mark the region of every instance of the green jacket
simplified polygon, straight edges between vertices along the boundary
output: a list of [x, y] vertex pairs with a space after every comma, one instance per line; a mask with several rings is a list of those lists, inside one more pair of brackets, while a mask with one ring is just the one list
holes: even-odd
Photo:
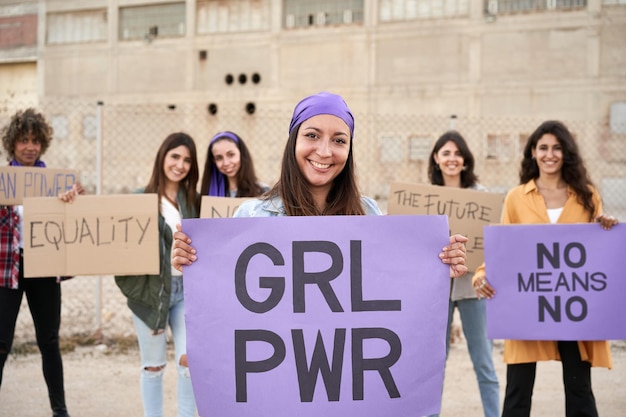
[[[160, 249], [159, 248], [160, 270], [160, 275], [137, 275], [115, 276], [115, 282], [127, 299], [127, 304], [133, 313], [137, 316], [149, 327], [155, 331], [164, 330], [168, 320], [171, 289], [171, 250], [173, 238], [172, 230], [167, 225], [163, 216], [159, 214], [158, 221]], [[188, 209], [184, 192], [180, 189], [176, 198], [182, 214], [182, 218], [198, 218], [197, 208]]]

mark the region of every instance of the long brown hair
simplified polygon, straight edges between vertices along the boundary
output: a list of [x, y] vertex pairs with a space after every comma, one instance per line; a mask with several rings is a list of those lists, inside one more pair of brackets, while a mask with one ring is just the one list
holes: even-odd
[[435, 156], [440, 149], [448, 142], [452, 142], [456, 145], [462, 156], [464, 161], [464, 165], [460, 175], [461, 183], [461, 188], [469, 188], [477, 184], [478, 178], [474, 171], [474, 157], [465, 140], [459, 132], [452, 130], [443, 134], [436, 142], [431, 152], [429, 160], [428, 175], [432, 185], [445, 185], [442, 172], [435, 160]]
[[154, 162], [152, 174], [148, 184], [145, 188], [144, 193], [157, 193], [160, 201], [165, 193], [166, 176], [164, 170], [164, 163], [166, 155], [170, 150], [184, 145], [189, 150], [191, 159], [191, 166], [187, 175], [179, 184], [179, 189], [183, 190], [186, 197], [185, 202], [188, 210], [198, 214], [200, 204], [196, 190], [199, 174], [196, 148], [194, 140], [188, 134], [181, 132], [177, 132], [168, 135], [161, 145], [158, 151]]
[[361, 194], [358, 188], [355, 172], [356, 168], [354, 163], [351, 137], [348, 157], [343, 170], [334, 180], [330, 191], [327, 197], [327, 206], [323, 213], [316, 207], [307, 181], [300, 169], [296, 160], [295, 152], [300, 124], [290, 132], [283, 156], [280, 179], [269, 192], [268, 196], [281, 196], [287, 215], [294, 216], [339, 215], [364, 215], [365, 212], [361, 202]]
[[[201, 191], [201, 195], [209, 195], [212, 172], [218, 172], [212, 151], [213, 145], [219, 141], [226, 140], [230, 141], [236, 145], [240, 152], [240, 167], [236, 175], [237, 187], [237, 193], [236, 197], [255, 197], [259, 196], [263, 193], [263, 189], [259, 184], [256, 174], [252, 157], [245, 143], [240, 136], [232, 132], [223, 132], [236, 137], [238, 141], [233, 140], [230, 136], [219, 136], [211, 141], [207, 151], [207, 155], [202, 178]], [[224, 176], [226, 196], [229, 188], [228, 178]]]
[[555, 136], [562, 148], [563, 158], [563, 164], [561, 170], [561, 174], [564, 181], [574, 190], [578, 200], [590, 214], [590, 218], [594, 215], [596, 207], [593, 201], [593, 184], [588, 174], [581, 156], [576, 142], [573, 136], [565, 125], [558, 121], [550, 120], [542, 123], [529, 137], [525, 146], [519, 175], [521, 184], [524, 184], [539, 177], [540, 173], [538, 165], [533, 157], [532, 152], [536, 147], [538, 142], [544, 134], [551, 134]]

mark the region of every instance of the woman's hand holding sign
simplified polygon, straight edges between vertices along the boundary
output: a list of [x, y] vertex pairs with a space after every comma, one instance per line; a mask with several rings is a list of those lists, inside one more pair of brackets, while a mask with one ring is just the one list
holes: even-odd
[[173, 235], [173, 246], [171, 264], [175, 269], [182, 272], [185, 265], [189, 265], [197, 259], [196, 250], [191, 245], [191, 239], [183, 232], [180, 223], [175, 226], [177, 230]]
[[478, 297], [478, 299], [485, 298], [490, 299], [494, 297], [496, 293], [492, 286], [488, 283], [486, 277], [481, 279], [477, 282], [474, 282], [474, 290]]
[[466, 263], [467, 258], [466, 253], [466, 248], [465, 244], [468, 240], [468, 238], [459, 234], [450, 235], [450, 244], [442, 249], [444, 250], [438, 255], [442, 262], [450, 266], [450, 278], [458, 278], [466, 274], [468, 270]]

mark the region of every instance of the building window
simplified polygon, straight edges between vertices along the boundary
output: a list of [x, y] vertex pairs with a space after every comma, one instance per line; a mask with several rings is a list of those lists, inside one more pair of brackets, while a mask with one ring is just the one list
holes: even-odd
[[520, 142], [519, 137], [517, 142], [515, 142], [511, 134], [487, 134], [487, 146], [486, 159], [490, 160], [505, 161], [511, 160], [518, 153], [518, 143]]
[[54, 132], [54, 138], [64, 139], [68, 137], [69, 133], [69, 122], [67, 116], [63, 115], [54, 115], [50, 117], [50, 123], [52, 127]]
[[519, 145], [518, 148], [517, 155], [523, 155], [524, 150], [530, 136], [530, 134], [528, 133], [520, 133], [518, 137], [518, 141]]
[[610, 110], [609, 118], [609, 122], [611, 133], [616, 134], [626, 134], [626, 101], [622, 102], [617, 102], [612, 104]]
[[106, 9], [98, 9], [96, 10], [87, 10], [71, 12], [57, 13], [49, 13], [46, 18], [47, 20], [46, 28], [47, 32], [46, 37], [47, 44], [85, 43], [106, 41], [108, 32], [107, 15]]
[[603, 0], [602, 3], [604, 5], [626, 5], [626, 0]]
[[284, 24], [286, 28], [295, 28], [317, 26], [344, 25], [363, 22], [364, 10], [364, 0], [284, 0]]
[[405, 149], [405, 142], [401, 136], [390, 134], [379, 136], [380, 163], [392, 163], [403, 162], [405, 157], [404, 155]]
[[408, 156], [410, 161], [426, 161], [429, 159], [431, 148], [430, 150], [431, 138], [429, 135], [412, 135], [408, 137], [409, 152]]
[[97, 139], [98, 127], [97, 117], [94, 115], [84, 115], [82, 122], [82, 133], [84, 139]]
[[585, 8], [587, 5], [587, 0], [485, 0], [485, 12], [488, 14], [511, 14], [546, 11], [557, 10], [561, 11], [566, 10], [573, 10]]
[[379, 8], [379, 18], [381, 22], [424, 19], [450, 17], [469, 16], [469, 0], [381, 0]]
[[120, 40], [132, 40], [143, 39], [150, 42], [156, 38], [163, 38], [180, 37], [184, 36], [186, 31], [185, 16], [185, 3], [172, 3], [165, 4], [131, 7], [125, 7], [120, 9], [119, 36]]
[[230, 32], [239, 32], [266, 31], [270, 29], [271, 7], [270, 0], [200, 0], [197, 4], [197, 34], [204, 34]]
[[0, 6], [0, 49], [11, 48], [34, 47], [37, 45], [37, 13], [22, 14], [14, 14], [23, 10], [15, 10]]

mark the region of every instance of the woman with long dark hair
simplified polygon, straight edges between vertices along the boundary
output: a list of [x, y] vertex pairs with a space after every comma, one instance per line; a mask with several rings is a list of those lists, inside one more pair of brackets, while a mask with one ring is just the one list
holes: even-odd
[[[446, 352], [449, 352], [450, 338], [450, 332], [455, 307], [458, 310], [473, 367], [477, 380], [485, 417], [500, 417], [500, 406], [499, 385], [492, 356], [493, 342], [487, 338], [486, 313], [485, 299], [479, 300], [472, 287], [473, 270], [469, 272], [462, 277], [452, 280], [449, 303], [448, 322], [446, 336]], [[448, 131], [437, 140], [431, 152], [428, 171], [431, 184], [440, 186], [487, 191], [485, 187], [478, 183], [478, 178], [474, 171], [474, 156], [462, 135], [456, 131]]]
[[176, 224], [180, 224], [182, 218], [197, 218], [199, 211], [199, 196], [196, 190], [199, 174], [196, 147], [192, 138], [186, 133], [179, 132], [170, 134], [164, 141], [157, 152], [151, 177], [147, 186], [141, 191], [145, 193], [157, 193], [159, 209], [160, 274], [153, 275], [115, 276], [116, 283], [127, 298], [127, 305], [131, 309], [138, 340], [142, 365], [140, 378], [144, 415], [148, 417], [163, 415], [163, 379], [164, 369], [167, 363], [167, 337], [166, 332], [168, 325], [171, 330], [175, 351], [175, 360], [178, 377], [178, 385], [177, 389], [179, 417], [196, 417], [196, 408], [186, 356], [186, 335], [184, 315], [183, 278], [181, 271], [174, 269], [170, 263], [173, 234]]
[[[545, 121], [531, 134], [525, 146], [520, 172], [520, 185], [509, 191], [505, 199], [501, 224], [553, 224], [599, 222], [601, 227], [608, 230], [618, 223], [617, 219], [603, 214], [601, 199], [588, 174], [573, 136], [565, 125], [558, 121]], [[507, 382], [502, 417], [529, 417], [536, 371], [536, 361], [560, 360], [562, 364], [567, 417], [597, 417], [598, 413], [591, 384], [591, 366], [612, 368], [612, 362], [609, 343], [605, 341], [560, 341], [504, 340], [504, 360], [507, 364]], [[497, 274], [482, 265], [473, 277], [473, 285], [479, 297], [491, 298], [497, 294], [487, 279], [487, 274]]]
[[258, 197], [270, 188], [266, 185], [259, 182], [256, 175], [252, 157], [243, 139], [238, 135], [229, 131], [216, 133], [211, 140], [207, 151], [207, 155], [202, 179], [201, 190], [202, 195], [226, 197]]

